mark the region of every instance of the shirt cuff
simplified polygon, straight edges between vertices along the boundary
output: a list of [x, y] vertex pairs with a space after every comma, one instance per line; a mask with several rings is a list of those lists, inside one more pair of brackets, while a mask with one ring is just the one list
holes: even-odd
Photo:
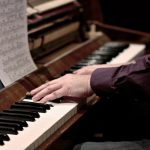
[[90, 82], [91, 87], [94, 92], [99, 96], [104, 96], [114, 93], [114, 92], [116, 89], [116, 87], [114, 87], [113, 78], [114, 75], [117, 69], [117, 67], [114, 67], [110, 68], [100, 68], [95, 70], [92, 74]]

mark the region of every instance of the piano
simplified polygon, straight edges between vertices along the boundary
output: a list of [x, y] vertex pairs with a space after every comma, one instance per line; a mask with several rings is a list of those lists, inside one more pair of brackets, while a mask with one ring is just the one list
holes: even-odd
[[[87, 24], [82, 24], [83, 27], [76, 28], [78, 33], [71, 41], [66, 40], [67, 42], [59, 46], [49, 50], [44, 44], [33, 48], [34, 49], [34, 53], [31, 52], [34, 60], [38, 67], [38, 69], [15, 82], [9, 86], [3, 87], [0, 91], [0, 148], [3, 150], [8, 150], [14, 148], [19, 150], [23, 149], [30, 150], [37, 149], [35, 150], [53, 149], [55, 144], [70, 128], [88, 112], [89, 108], [93, 107], [97, 102], [99, 98], [93, 96], [86, 100], [84, 104], [79, 104], [70, 100], [64, 103], [62, 98], [53, 102], [49, 102], [46, 104], [36, 104], [31, 101], [31, 97], [25, 94], [35, 88], [48, 81], [67, 73], [70, 73], [75, 70], [84, 66], [99, 63], [122, 63], [131, 61], [140, 56], [145, 54], [146, 47], [145, 43], [149, 43], [150, 35], [146, 33], [119, 28], [102, 24], [98, 22], [91, 22]], [[43, 4], [39, 3], [35, 4], [37, 9], [31, 11], [27, 7], [28, 16], [31, 16], [36, 13], [41, 14], [48, 11], [52, 12], [53, 8], [47, 8], [49, 5], [45, 8], [45, 3], [54, 3], [58, 1], [53, 0], [51, 1], [43, 1]], [[37, 29], [36, 27], [31, 29], [34, 30], [34, 36], [28, 36], [33, 39], [29, 43], [32, 49], [32, 44], [37, 42], [37, 37], [42, 39], [45, 36], [38, 33], [36, 33]], [[61, 8], [69, 4], [76, 6], [72, 0], [65, 2]], [[29, 0], [30, 3], [30, 8], [35, 8], [31, 4], [37, 1]], [[85, 26], [86, 26], [87, 31], [80, 30]], [[92, 27], [89, 33], [87, 26]], [[62, 36], [63, 41], [68, 34]], [[57, 37], [55, 41], [52, 42], [56, 43], [59, 38]], [[42, 52], [42, 55], [36, 54], [37, 49], [37, 53]], [[62, 29], [57, 26], [57, 29]], [[58, 4], [57, 10], [60, 6]], [[57, 147], [61, 148], [58, 144]], [[82, 35], [78, 32], [82, 32]], [[68, 33], [72, 35], [72, 32]], [[36, 38], [35, 34], [38, 35]], [[77, 37], [82, 37], [82, 39]], [[44, 11], [43, 9], [44, 4]]]

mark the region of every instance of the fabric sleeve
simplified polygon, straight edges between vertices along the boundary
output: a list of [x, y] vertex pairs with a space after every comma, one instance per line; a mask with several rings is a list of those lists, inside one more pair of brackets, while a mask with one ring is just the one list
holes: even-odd
[[149, 97], [150, 99], [150, 55], [147, 55], [137, 59], [135, 64], [123, 65], [119, 67], [105, 68], [100, 68], [95, 70], [92, 74], [90, 83], [91, 85], [91, 87], [96, 94], [100, 96], [104, 96], [116, 93], [119, 93], [131, 95], [143, 95], [143, 94]]

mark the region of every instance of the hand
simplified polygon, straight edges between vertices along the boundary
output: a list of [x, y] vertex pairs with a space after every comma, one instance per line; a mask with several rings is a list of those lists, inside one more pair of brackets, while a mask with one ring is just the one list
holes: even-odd
[[93, 94], [93, 92], [90, 86], [90, 80], [91, 76], [89, 75], [82, 75], [68, 74], [64, 76], [54, 80], [48, 82], [33, 90], [31, 92], [32, 97], [33, 101], [38, 101], [44, 103], [45, 103], [50, 100], [51, 101], [65, 96], [70, 97], [81, 98], [85, 98]]
[[94, 70], [100, 67], [100, 65], [89, 65], [91, 66], [87, 66], [77, 70], [73, 72], [74, 74], [83, 75], [91, 75]]
[[91, 75], [93, 71], [99, 68], [107, 68], [114, 67], [118, 67], [122, 65], [136, 64], [134, 63], [136, 63], [133, 59], [133, 61], [125, 63], [111, 64], [102, 64], [92, 65], [86, 66], [73, 72], [74, 74], [83, 75]]
[[91, 75], [93, 71], [99, 68], [103, 68], [116, 67], [121, 65], [123, 64], [101, 64], [97, 65], [90, 65], [82, 68], [75, 71], [74, 70], [74, 74], [83, 75]]

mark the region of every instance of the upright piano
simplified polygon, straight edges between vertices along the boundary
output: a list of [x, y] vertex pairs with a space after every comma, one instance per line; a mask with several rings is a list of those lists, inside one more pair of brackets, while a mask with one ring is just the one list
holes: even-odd
[[[26, 94], [33, 89], [48, 81], [64, 75], [84, 66], [99, 63], [119, 63], [128, 62], [144, 54], [146, 49], [146, 44], [148, 44], [150, 40], [150, 34], [116, 27], [100, 23], [101, 22], [84, 20], [83, 15], [84, 11], [81, 4], [74, 0], [43, 0], [45, 1], [37, 0], [28, 0], [27, 14], [28, 18], [28, 31], [30, 51], [34, 61], [38, 67], [38, 69], [13, 83], [9, 86], [5, 87], [2, 86], [0, 92], [0, 149], [14, 149], [19, 150], [24, 149], [31, 150], [35, 149], [40, 150], [49, 149], [58, 150], [66, 149], [70, 150], [75, 143], [68, 132], [76, 129], [81, 119], [89, 113], [91, 108], [95, 107], [99, 98], [94, 95], [85, 100], [83, 104], [76, 103], [71, 100], [64, 102], [60, 100], [46, 104], [35, 104], [31, 101], [31, 97]], [[110, 52], [109, 54], [104, 51], [105, 47], [108, 47], [112, 49], [118, 49], [115, 54]], [[31, 106], [33, 110], [29, 110]], [[24, 115], [25, 119], [21, 119]]]

